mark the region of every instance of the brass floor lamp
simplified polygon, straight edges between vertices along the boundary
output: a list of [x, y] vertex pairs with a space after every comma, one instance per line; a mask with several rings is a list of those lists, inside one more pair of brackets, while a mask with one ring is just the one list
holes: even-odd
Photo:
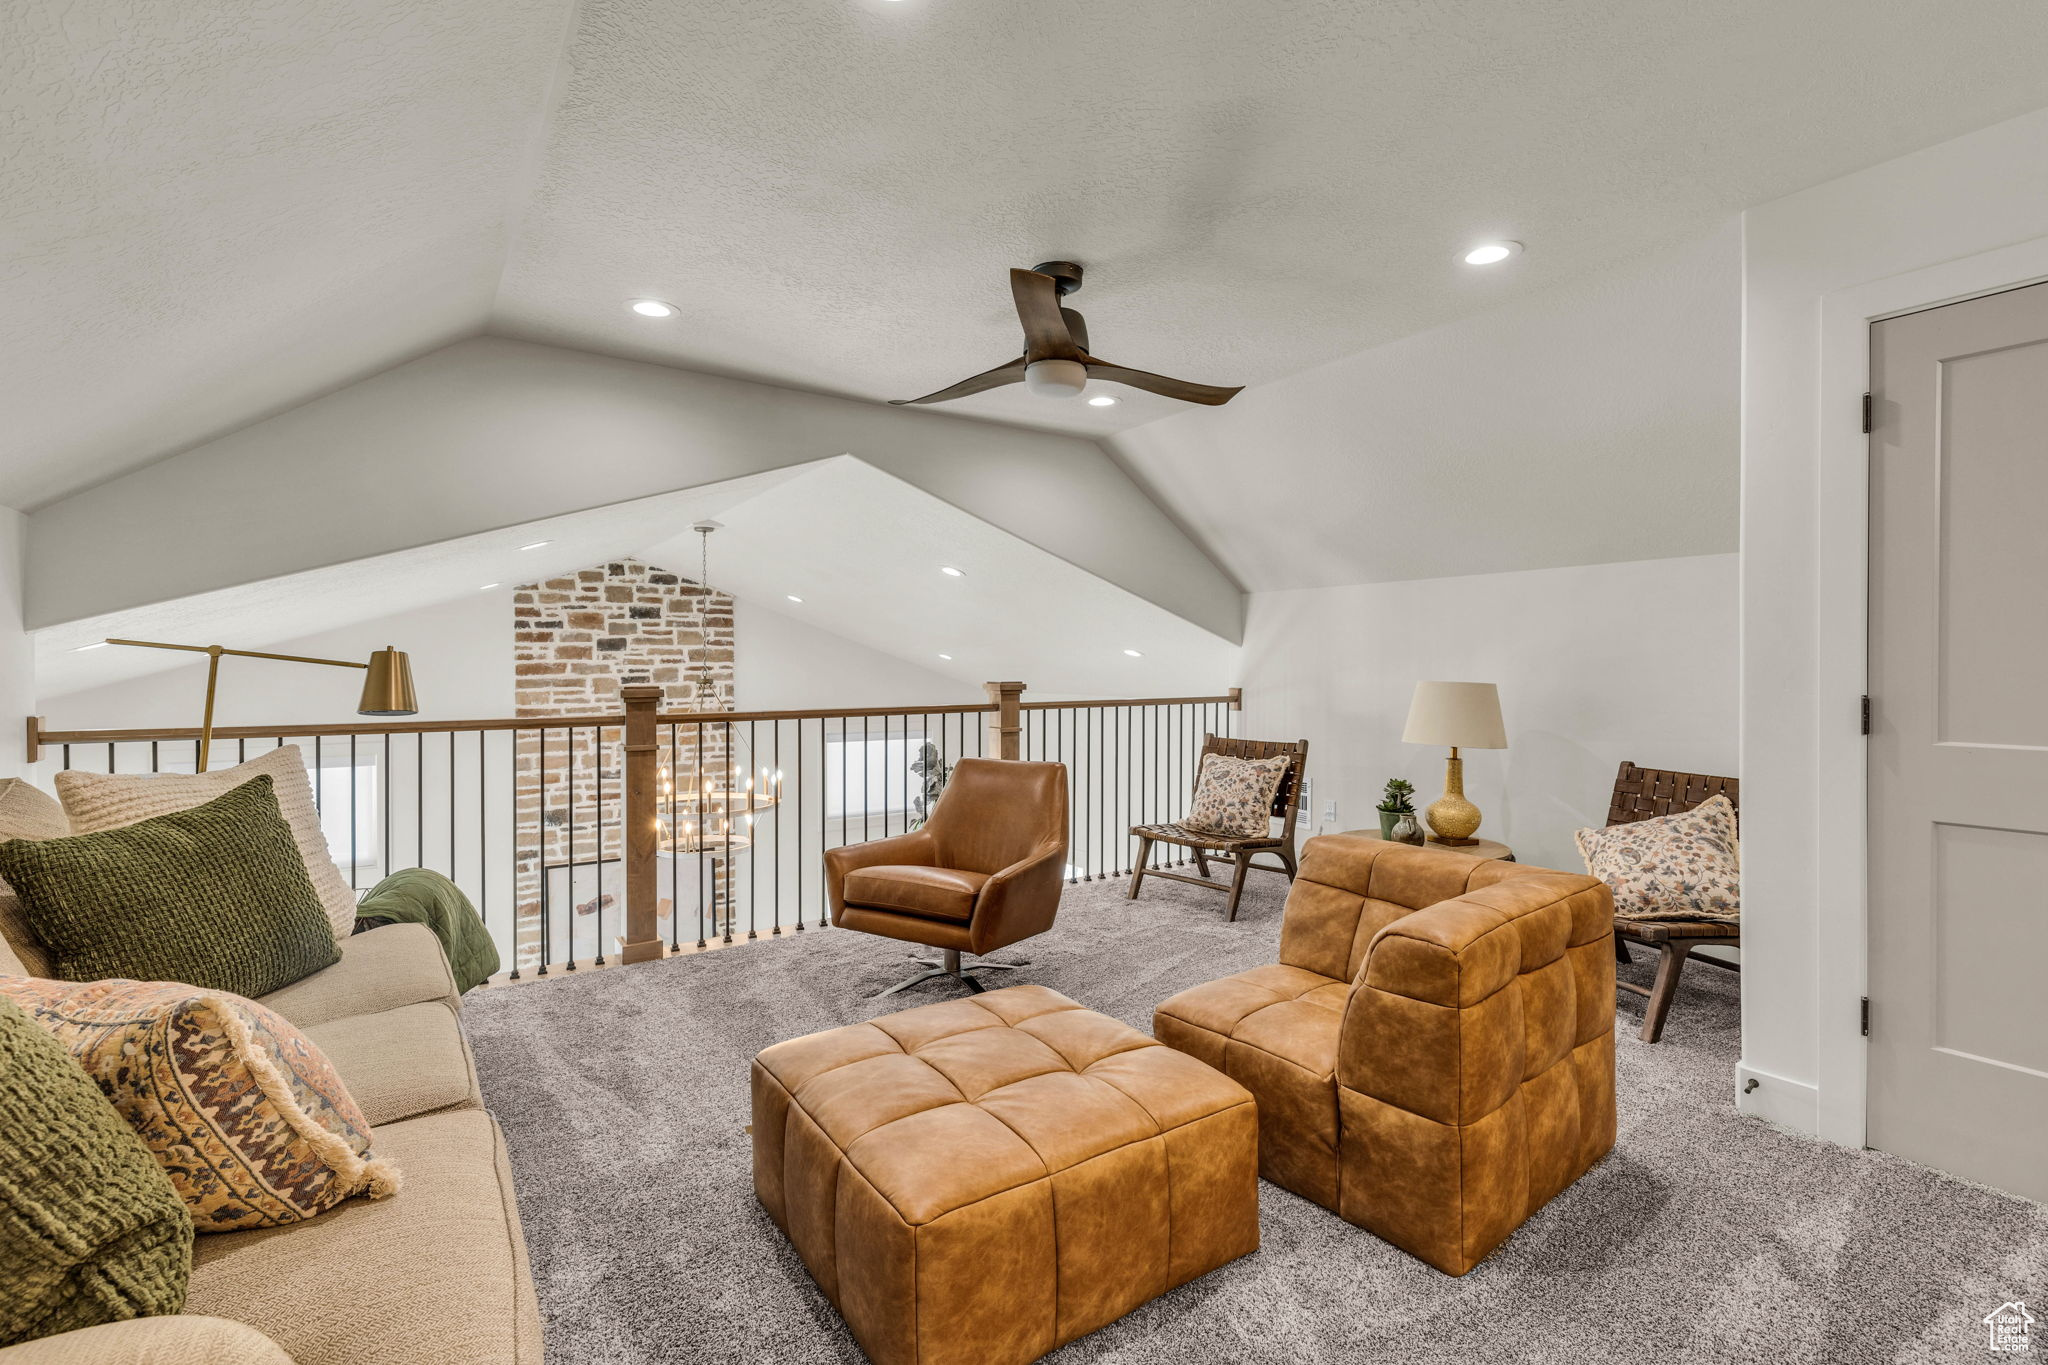
[[201, 653], [210, 656], [196, 771], [204, 773], [208, 767], [220, 659], [225, 655], [368, 670], [357, 714], [376, 716], [410, 716], [418, 711], [408, 655], [390, 646], [374, 652], [366, 663], [229, 648], [217, 645], [204, 646], [109, 638], [107, 644]]

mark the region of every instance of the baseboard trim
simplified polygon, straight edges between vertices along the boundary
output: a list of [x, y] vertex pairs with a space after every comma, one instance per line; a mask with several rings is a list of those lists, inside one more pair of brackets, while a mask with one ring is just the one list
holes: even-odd
[[1818, 1134], [1819, 1094], [1817, 1085], [1793, 1080], [1739, 1062], [1735, 1069], [1736, 1109], [1741, 1113], [1759, 1118], [1800, 1134], [1814, 1136]]

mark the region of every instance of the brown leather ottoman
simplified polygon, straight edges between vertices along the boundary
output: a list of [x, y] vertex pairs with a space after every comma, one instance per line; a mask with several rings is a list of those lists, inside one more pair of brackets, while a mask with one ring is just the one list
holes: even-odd
[[1258, 1248], [1256, 1118], [1251, 1093], [1211, 1067], [1039, 985], [1026, 985], [913, 1009], [779, 1044], [760, 1052], [752, 1067], [754, 1173], [757, 1194], [876, 1365], [991, 1365], [1029, 1361], [1121, 1317], [1148, 1300]]

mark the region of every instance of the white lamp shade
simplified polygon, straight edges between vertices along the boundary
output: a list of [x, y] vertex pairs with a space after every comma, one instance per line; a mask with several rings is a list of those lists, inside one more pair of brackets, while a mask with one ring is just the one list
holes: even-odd
[[1445, 747], [1502, 749], [1507, 747], [1496, 683], [1424, 681], [1416, 685], [1402, 741], [1409, 743]]
[[1026, 367], [1025, 383], [1028, 390], [1041, 397], [1070, 398], [1079, 396], [1085, 389], [1087, 381], [1087, 370], [1081, 362], [1063, 359], [1044, 359], [1032, 363]]

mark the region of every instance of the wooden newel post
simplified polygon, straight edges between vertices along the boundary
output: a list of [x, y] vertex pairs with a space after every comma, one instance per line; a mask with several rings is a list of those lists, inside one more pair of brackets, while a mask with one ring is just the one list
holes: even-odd
[[626, 871], [626, 927], [620, 946], [620, 960], [628, 964], [661, 958], [664, 947], [658, 929], [658, 852], [660, 847], [657, 712], [664, 690], [654, 685], [632, 685], [621, 689], [626, 712], [625, 741], [625, 777], [624, 856]]
[[996, 757], [1008, 760], [1021, 759], [1021, 697], [1026, 684], [1013, 682], [989, 682], [985, 684], [990, 701], [997, 707], [996, 731], [997, 749]]

